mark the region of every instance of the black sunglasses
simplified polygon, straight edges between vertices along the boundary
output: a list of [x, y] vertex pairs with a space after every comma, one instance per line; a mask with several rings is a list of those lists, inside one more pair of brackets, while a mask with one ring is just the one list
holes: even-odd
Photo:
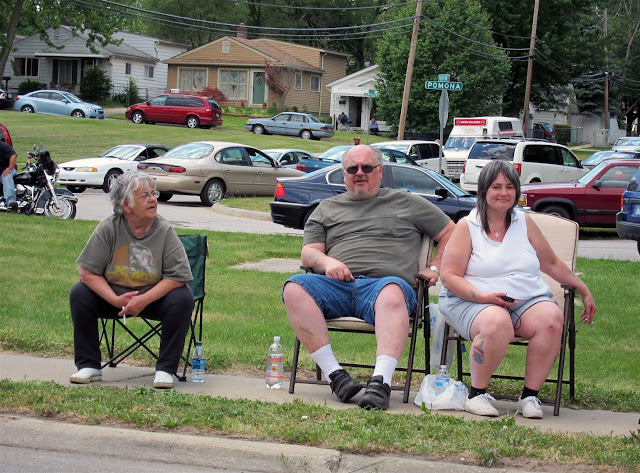
[[357, 166], [352, 166], [345, 168], [345, 171], [349, 174], [353, 175], [357, 173], [358, 172], [358, 168], [361, 167], [362, 171], [367, 174], [371, 173], [374, 169], [379, 167], [381, 165], [370, 166], [372, 165], [355, 165]]

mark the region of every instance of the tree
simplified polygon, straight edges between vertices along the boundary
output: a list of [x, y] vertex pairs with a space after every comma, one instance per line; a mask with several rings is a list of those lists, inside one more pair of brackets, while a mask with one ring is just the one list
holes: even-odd
[[294, 58], [290, 58], [286, 64], [281, 65], [277, 65], [265, 60], [265, 80], [270, 89], [280, 96], [282, 108], [284, 111], [285, 107], [286, 96], [294, 85], [296, 72], [302, 74], [302, 69], [297, 65], [298, 61]]
[[[450, 105], [449, 116], [499, 115], [502, 108], [501, 99], [506, 89], [509, 64], [505, 53], [494, 47], [489, 30], [489, 18], [476, 0], [439, 0], [424, 5], [422, 25], [417, 44], [406, 125], [413, 130], [434, 132], [439, 129], [439, 92], [425, 90], [425, 81], [436, 80], [440, 73], [451, 74], [450, 80], [463, 82], [463, 90], [449, 93]], [[379, 117], [396, 128], [399, 120], [411, 34], [388, 34], [378, 42], [378, 80], [377, 87], [380, 97], [376, 100]], [[410, 16], [415, 7], [410, 5], [397, 14], [403, 17]], [[474, 18], [473, 24], [459, 22], [458, 18]], [[462, 41], [461, 36], [473, 41]]]
[[109, 98], [111, 87], [111, 82], [105, 71], [98, 67], [92, 67], [84, 71], [82, 79], [80, 83], [80, 94], [83, 99], [89, 102], [99, 102]]

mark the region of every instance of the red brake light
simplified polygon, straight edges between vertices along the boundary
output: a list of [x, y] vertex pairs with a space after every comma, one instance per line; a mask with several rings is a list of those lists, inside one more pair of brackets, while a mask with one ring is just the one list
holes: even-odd
[[305, 164], [300, 162], [298, 162], [296, 166], [296, 169], [300, 171], [306, 172], [307, 170], [307, 168]]
[[142, 162], [143, 163], [138, 163], [137, 170], [143, 170], [147, 169], [151, 167], [158, 167], [166, 172], [173, 173], [182, 173], [187, 172], [185, 168], [180, 166], [176, 166], [165, 164], [146, 163]]
[[521, 174], [521, 164], [517, 163], [513, 163], [513, 164], [517, 171], [520, 176]]
[[463, 164], [462, 173], [465, 174], [466, 172], [466, 167], [467, 161], [465, 160]]
[[283, 186], [279, 183], [277, 183], [276, 186], [275, 195], [274, 193], [274, 198], [280, 198], [285, 196], [285, 191]]

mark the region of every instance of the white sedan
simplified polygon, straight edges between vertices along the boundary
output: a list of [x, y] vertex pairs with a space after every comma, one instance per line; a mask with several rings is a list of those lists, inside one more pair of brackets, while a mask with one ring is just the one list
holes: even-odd
[[80, 159], [63, 163], [59, 165], [60, 172], [57, 180], [57, 184], [67, 187], [71, 192], [80, 193], [89, 187], [94, 188], [102, 188], [106, 193], [110, 191], [114, 179], [126, 172], [137, 171], [137, 166], [139, 162], [164, 155], [170, 148], [157, 144], [127, 144], [116, 146], [97, 157]]

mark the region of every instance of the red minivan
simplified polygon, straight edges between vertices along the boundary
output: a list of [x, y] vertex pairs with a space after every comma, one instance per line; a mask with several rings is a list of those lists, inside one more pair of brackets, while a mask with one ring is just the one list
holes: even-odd
[[200, 96], [175, 94], [163, 94], [145, 102], [132, 105], [126, 110], [125, 115], [127, 119], [131, 119], [133, 123], [164, 123], [185, 124], [190, 128], [209, 128], [213, 126], [219, 126], [223, 124], [221, 107], [215, 100]]

